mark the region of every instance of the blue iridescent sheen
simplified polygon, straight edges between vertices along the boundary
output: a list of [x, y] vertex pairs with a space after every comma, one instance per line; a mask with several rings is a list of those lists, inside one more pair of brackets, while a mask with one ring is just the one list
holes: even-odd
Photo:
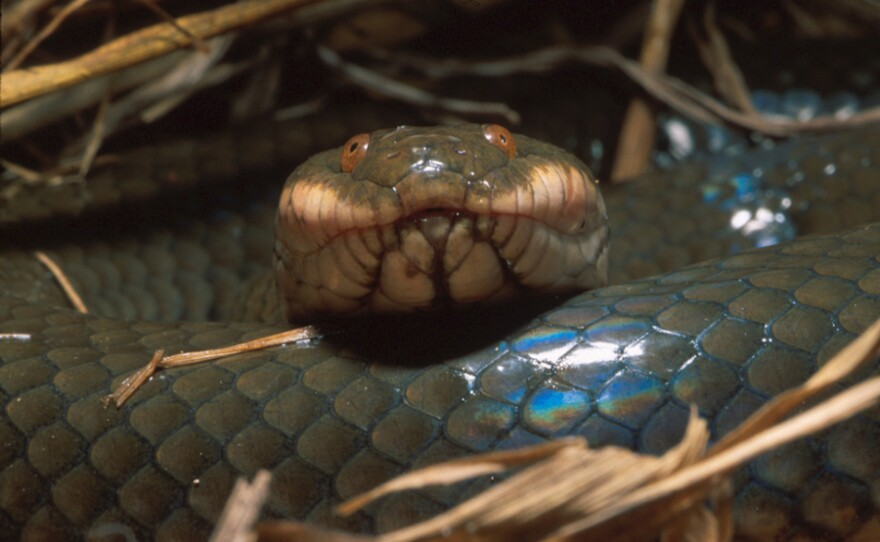
[[623, 367], [617, 347], [598, 344], [580, 345], [567, 355], [564, 362], [557, 370], [556, 377], [567, 383], [585, 389], [597, 389], [613, 375]]
[[624, 317], [620, 316], [609, 316], [595, 324], [587, 331], [587, 339], [591, 344], [608, 345], [620, 345], [629, 344], [635, 339], [647, 333], [652, 329], [650, 323], [645, 319]]
[[567, 328], [558, 328], [548, 326], [522, 334], [512, 342], [512, 349], [535, 359], [546, 361], [558, 359], [575, 345], [577, 338], [577, 332]]
[[635, 429], [641, 425], [663, 400], [665, 385], [661, 380], [639, 372], [624, 370], [613, 378], [601, 391], [596, 402], [600, 413], [624, 425]]
[[534, 393], [527, 402], [523, 416], [527, 426], [537, 432], [549, 435], [570, 430], [576, 422], [586, 417], [590, 412], [590, 402], [588, 393], [575, 389], [564, 389], [542, 388]]
[[485, 370], [480, 378], [480, 385], [483, 391], [494, 398], [512, 403], [517, 403], [524, 397], [529, 383], [536, 370], [534, 363], [511, 357], [500, 361]]

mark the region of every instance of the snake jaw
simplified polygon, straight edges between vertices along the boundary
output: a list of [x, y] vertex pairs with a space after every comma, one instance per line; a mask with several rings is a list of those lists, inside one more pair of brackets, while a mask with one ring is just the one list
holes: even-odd
[[[607, 224], [602, 198], [595, 183], [577, 159], [552, 146], [517, 135], [518, 149], [509, 157], [487, 142], [477, 127], [438, 128], [442, 133], [435, 139], [427, 129], [406, 128], [372, 135], [370, 149], [351, 174], [338, 172], [337, 151], [320, 154], [296, 170], [284, 190], [277, 220], [276, 271], [278, 285], [286, 300], [286, 315], [292, 321], [318, 314], [392, 313], [430, 310], [443, 307], [500, 301], [524, 290], [561, 295], [604, 285], [607, 271]], [[388, 165], [388, 178], [376, 178], [384, 163]], [[492, 167], [481, 166], [480, 157], [486, 158]]]

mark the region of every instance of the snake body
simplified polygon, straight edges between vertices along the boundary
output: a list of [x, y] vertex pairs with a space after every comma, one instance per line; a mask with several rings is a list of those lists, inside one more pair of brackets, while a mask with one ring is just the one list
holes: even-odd
[[[858, 225], [880, 220], [880, 133], [865, 130], [813, 140], [803, 140], [711, 169], [697, 164], [605, 194], [612, 231], [611, 276], [642, 276], [722, 254], [742, 241], [696, 188], [697, 180], [758, 163], [766, 183], [785, 188], [793, 201], [791, 216], [802, 229], [828, 233], [738, 254], [580, 294], [491, 344], [447, 353], [441, 363], [423, 364], [411, 351], [403, 358], [389, 358], [343, 337], [242, 355], [207, 365], [166, 371], [149, 381], [121, 410], [103, 408], [100, 401], [121, 378], [144, 364], [158, 347], [171, 352], [233, 343], [279, 330], [277, 326], [255, 323], [142, 321], [138, 316], [203, 318], [209, 309], [188, 299], [191, 292], [206, 294], [220, 304], [229, 282], [251, 277], [250, 257], [270, 259], [271, 241], [256, 241], [253, 249], [231, 250], [229, 238], [249, 238], [248, 222], [266, 226], [250, 207], [218, 234], [190, 222], [180, 226], [181, 238], [151, 230], [176, 224], [156, 217], [139, 225], [148, 233], [69, 248], [49, 247], [94, 305], [129, 319], [82, 315], [69, 310], [44, 270], [23, 252], [7, 252], [0, 259], [0, 332], [27, 338], [0, 341], [0, 539], [198, 539], [207, 537], [236, 478], [267, 467], [274, 474], [267, 515], [296, 518], [368, 532], [389, 530], [443, 509], [485, 484], [390, 497], [347, 519], [334, 517], [331, 506], [404, 471], [446, 459], [571, 434], [585, 435], [593, 445], [616, 444], [658, 454], [680, 437], [689, 403], [697, 404], [716, 436], [724, 434], [773, 395], [800, 382], [880, 315], [880, 224]], [[753, 462], [738, 478], [735, 509], [738, 531], [745, 540], [880, 538], [880, 420], [872, 410], [811, 440], [796, 443]], [[137, 282], [159, 298], [138, 303], [124, 290]], [[189, 263], [176, 279], [163, 278], [176, 259]], [[210, 276], [214, 286], [202, 286], [201, 276]]]

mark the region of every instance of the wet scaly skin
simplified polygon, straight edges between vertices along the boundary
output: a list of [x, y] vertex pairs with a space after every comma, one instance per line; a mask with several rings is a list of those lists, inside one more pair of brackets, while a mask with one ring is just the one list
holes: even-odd
[[[509, 131], [499, 125], [464, 124], [446, 127], [401, 127], [356, 135], [341, 148], [318, 154], [297, 168], [286, 181], [280, 200], [274, 248], [276, 277], [288, 321], [293, 323], [321, 316], [432, 312], [477, 304], [491, 305], [531, 293], [568, 295], [607, 284], [608, 254], [607, 212], [596, 182], [580, 160], [556, 147]], [[503, 144], [495, 132], [502, 132]]]
[[[100, 400], [122, 376], [146, 362], [156, 347], [171, 352], [231, 343], [277, 330], [263, 324], [138, 322], [80, 315], [43, 302], [63, 302], [43, 271], [18, 253], [0, 259], [0, 333], [30, 333], [30, 340], [0, 342], [2, 415], [0, 421], [0, 538], [134, 535], [138, 539], [205, 539], [236, 477], [267, 467], [275, 475], [267, 513], [370, 531], [386, 530], [442, 509], [478, 487], [392, 497], [347, 520], [330, 519], [331, 504], [365, 490], [399, 472], [452, 457], [569, 434], [585, 435], [593, 445], [614, 443], [656, 453], [667, 449], [680, 436], [688, 402], [697, 403], [716, 435], [723, 434], [777, 392], [799, 383], [880, 315], [880, 225], [789, 243], [586, 293], [549, 312], [503, 340], [435, 366], [393, 366], [328, 340], [244, 355], [203, 366], [164, 372], [147, 384], [120, 410], [102, 408]], [[810, 441], [794, 444], [755, 462], [739, 476], [736, 512], [738, 531], [745, 538], [830, 540], [880, 536], [878, 493], [880, 418], [871, 410]], [[108, 314], [196, 316], [203, 308], [188, 299], [217, 289], [200, 285], [205, 276], [216, 283], [248, 276], [246, 256], [269, 250], [260, 240], [240, 254], [230, 254], [226, 240], [248, 236], [244, 224], [266, 222], [242, 218], [221, 234], [186, 225], [182, 238], [147, 232], [122, 256], [112, 257], [101, 243], [56, 251], [62, 262], [107, 261], [106, 267], [82, 266], [80, 285]], [[663, 271], [738, 244], [723, 228], [726, 221], [697, 206], [700, 196], [689, 183], [708, 174], [696, 165], [672, 178], [673, 188], [638, 183], [607, 197], [613, 233], [612, 271], [630, 275]], [[785, 146], [763, 179], [784, 184], [792, 173], [803, 172], [806, 178], [790, 187], [798, 197], [817, 191], [822, 197], [791, 213], [799, 227], [813, 223], [835, 232], [868, 208], [867, 221], [878, 221], [878, 134], [865, 132]], [[171, 301], [145, 304], [127, 300], [107, 286], [141, 281]], [[184, 271], [168, 281], [144, 279], [181, 261]], [[149, 273], [130, 263], [150, 246]], [[819, 159], [834, 160], [833, 176]]]

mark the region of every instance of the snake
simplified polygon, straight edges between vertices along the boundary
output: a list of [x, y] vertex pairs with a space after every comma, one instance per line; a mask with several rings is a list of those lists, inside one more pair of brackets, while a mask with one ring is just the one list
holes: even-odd
[[[453, 458], [579, 434], [593, 446], [616, 445], [658, 455], [677, 443], [693, 403], [718, 439], [779, 392], [797, 385], [880, 316], [880, 131], [869, 128], [795, 140], [721, 161], [690, 164], [601, 191], [579, 160], [554, 147], [493, 125], [363, 132], [395, 121], [381, 116], [318, 130], [304, 122], [135, 149], [91, 173], [87, 194], [66, 192], [63, 200], [27, 193], [0, 215], [7, 247], [0, 257], [0, 539], [191, 540], [208, 538], [236, 479], [267, 468], [273, 477], [264, 517], [292, 518], [357, 532], [385, 532], [440, 512], [493, 483], [482, 479], [465, 486], [394, 494], [346, 518], [334, 514], [335, 505], [401, 473]], [[876, 409], [754, 460], [736, 475], [734, 509], [738, 536], [745, 540], [867, 540], [880, 538], [880, 423]], [[329, 318], [326, 337], [158, 373], [118, 409], [103, 407], [102, 398], [161, 348], [168, 352], [195, 350], [259, 337], [311, 318]], [[716, 194], [739, 190], [731, 176], [745, 171], [779, 194], [784, 211], [732, 209]], [[771, 227], [785, 213], [804, 236], [769, 246], [745, 250], [742, 229], [768, 214]], [[272, 241], [279, 191], [262, 189], [259, 162], [302, 159], [319, 149], [332, 147], [299, 165], [281, 194], [277, 223], [291, 227]], [[63, 268], [92, 311], [77, 313], [31, 251], [43, 249]], [[522, 289], [537, 292], [523, 315], [504, 306], [509, 292]], [[456, 272], [471, 269], [470, 258], [488, 261], [490, 271], [474, 285], [460, 281]], [[510, 243], [518, 223], [543, 243]], [[385, 326], [394, 318], [423, 328], [396, 333]], [[385, 316], [338, 317], [339, 313], [390, 312]], [[550, 265], [551, 244], [565, 263]], [[191, 189], [209, 203], [178, 196]], [[717, 191], [705, 191], [704, 179], [715, 179]], [[878, 373], [876, 362], [855, 379]], [[564, 300], [573, 288], [590, 290]]]

